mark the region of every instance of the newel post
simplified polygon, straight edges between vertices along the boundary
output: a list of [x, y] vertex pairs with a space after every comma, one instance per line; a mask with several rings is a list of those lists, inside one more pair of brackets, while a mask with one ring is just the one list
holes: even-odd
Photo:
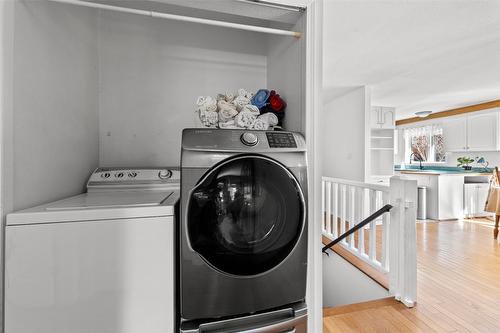
[[390, 180], [390, 202], [393, 207], [390, 213], [389, 236], [389, 291], [396, 299], [400, 301], [408, 307], [413, 307], [416, 301], [417, 283], [416, 232], [417, 184], [417, 180], [410, 180], [400, 176], [393, 176]]

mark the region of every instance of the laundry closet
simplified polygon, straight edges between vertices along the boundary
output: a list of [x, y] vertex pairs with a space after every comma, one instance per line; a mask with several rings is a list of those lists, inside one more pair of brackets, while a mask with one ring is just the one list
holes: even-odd
[[[197, 96], [213, 96], [227, 91], [236, 92], [240, 87], [253, 92], [261, 88], [276, 89], [286, 101], [287, 105], [283, 128], [303, 133], [312, 153], [314, 108], [317, 85], [315, 70], [313, 32], [313, 4], [302, 7], [272, 6], [239, 0], [203, 1], [160, 0], [146, 1], [97, 0], [88, 2], [188, 17], [187, 22], [45, 0], [34, 1], [16, 0], [12, 6], [12, 67], [8, 70], [12, 78], [12, 88], [7, 97], [13, 109], [3, 111], [3, 146], [4, 156], [2, 193], [3, 197], [3, 214], [82, 193], [88, 178], [96, 167], [179, 166], [182, 129], [202, 126], [195, 111]], [[247, 27], [261, 27], [293, 32], [288, 35], [191, 22], [192, 18], [234, 23]], [[316, 237], [308, 237], [316, 243]], [[309, 265], [314, 268], [314, 259]]]

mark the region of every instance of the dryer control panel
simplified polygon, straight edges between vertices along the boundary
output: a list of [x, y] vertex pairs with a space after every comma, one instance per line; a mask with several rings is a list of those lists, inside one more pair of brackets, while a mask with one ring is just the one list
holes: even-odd
[[113, 188], [117, 189], [122, 188], [150, 188], [170, 186], [176, 187], [180, 187], [180, 172], [178, 168], [165, 167], [163, 168], [150, 168], [142, 167], [132, 168], [110, 167], [102, 167], [96, 169], [91, 175], [87, 184], [88, 191], [92, 189]]

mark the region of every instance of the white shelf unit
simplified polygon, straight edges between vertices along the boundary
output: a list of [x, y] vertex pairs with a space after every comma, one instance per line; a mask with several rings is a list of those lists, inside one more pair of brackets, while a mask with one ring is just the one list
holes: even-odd
[[[12, 54], [12, 59], [6, 59], [6, 87], [9, 108], [3, 111], [2, 149], [6, 158], [2, 170], [4, 203], [3, 214], [81, 193], [92, 170], [98, 166], [178, 166], [180, 159], [181, 129], [199, 125], [194, 109], [197, 97], [232, 91], [242, 88], [254, 91], [260, 88], [276, 89], [288, 104], [283, 127], [289, 130], [303, 132], [309, 144], [310, 157], [315, 158], [313, 142], [318, 142], [313, 130], [317, 110], [320, 68], [317, 41], [312, 37], [320, 27], [320, 9], [316, 9], [314, 1], [308, 1], [306, 11], [295, 11], [261, 6], [255, 3], [226, 0], [205, 2], [168, 0], [152, 1], [99, 0], [95, 2], [203, 19], [284, 30], [302, 32], [301, 38], [190, 22], [186, 22], [46, 1], [11, 1], [0, 7], [0, 14], [10, 19], [5, 22], [6, 36], [13, 41], [2, 45], [2, 54]], [[321, 276], [315, 272], [321, 263], [321, 254], [311, 251], [308, 303], [314, 323], [309, 326], [311, 331], [319, 330], [320, 320]], [[310, 228], [320, 233], [315, 210], [310, 208]], [[310, 239], [310, 248], [316, 249], [320, 244], [313, 235]], [[24, 321], [36, 326], [36, 320], [26, 317]], [[314, 187], [311, 197], [320, 190]]]
[[379, 150], [390, 151], [394, 151], [394, 149], [392, 148], [383, 148], [377, 147], [373, 147], [369, 149], [374, 150]]
[[368, 150], [369, 162], [367, 166], [369, 170], [369, 175], [367, 181], [380, 181], [381, 179], [388, 178], [393, 175], [394, 163], [394, 129], [387, 125], [386, 128], [369, 128], [369, 145]]

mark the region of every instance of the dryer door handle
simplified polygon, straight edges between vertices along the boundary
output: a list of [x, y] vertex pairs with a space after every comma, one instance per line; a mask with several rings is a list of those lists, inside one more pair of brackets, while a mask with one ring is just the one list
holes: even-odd
[[271, 324], [264, 327], [262, 327], [241, 331], [241, 333], [293, 333], [297, 332], [295, 327], [301, 324], [306, 325], [307, 323], [307, 314], [306, 314], [277, 322]]

